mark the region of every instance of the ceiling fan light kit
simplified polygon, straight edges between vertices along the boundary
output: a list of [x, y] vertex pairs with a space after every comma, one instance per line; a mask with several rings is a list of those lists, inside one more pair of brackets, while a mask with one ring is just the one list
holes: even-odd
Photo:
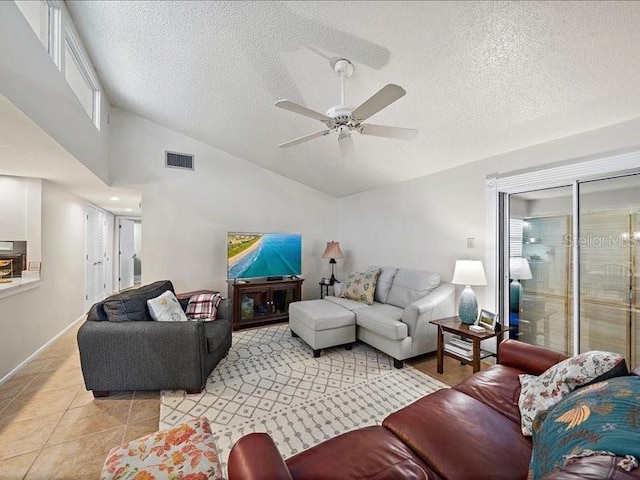
[[[341, 77], [341, 104], [333, 106], [324, 114], [310, 109], [289, 100], [280, 100], [275, 103], [276, 106], [304, 116], [318, 120], [325, 124], [326, 129], [280, 144], [280, 148], [287, 148], [336, 131], [340, 143], [351, 142], [351, 132], [355, 131], [363, 135], [409, 140], [417, 136], [418, 130], [414, 129], [387, 126], [361, 123], [400, 98], [406, 94], [405, 90], [398, 85], [390, 84], [385, 86], [355, 109], [345, 103], [344, 79], [352, 77], [354, 70], [353, 64], [349, 60], [339, 59], [333, 65], [333, 69]], [[351, 149], [343, 149], [341, 144], [341, 152], [347, 151]]]

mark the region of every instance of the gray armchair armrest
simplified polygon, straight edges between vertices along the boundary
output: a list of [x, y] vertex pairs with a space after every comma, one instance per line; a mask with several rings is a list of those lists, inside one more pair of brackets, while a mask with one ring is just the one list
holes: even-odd
[[200, 389], [206, 380], [204, 361], [207, 347], [204, 322], [171, 322], [137, 321], [116, 323], [107, 321], [86, 321], [80, 328], [77, 335], [83, 373], [87, 390], [157, 390], [159, 385], [167, 389]]

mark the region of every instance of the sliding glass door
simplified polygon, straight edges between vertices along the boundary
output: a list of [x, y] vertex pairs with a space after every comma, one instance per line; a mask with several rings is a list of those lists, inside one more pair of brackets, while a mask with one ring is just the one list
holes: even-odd
[[565, 352], [569, 350], [571, 342], [571, 324], [572, 320], [570, 296], [571, 279], [570, 270], [571, 250], [567, 243], [572, 227], [572, 187], [560, 187], [511, 195], [509, 202], [509, 300], [509, 324], [515, 328], [510, 334], [511, 338]]
[[633, 364], [637, 364], [638, 356], [637, 325], [638, 299], [636, 294], [638, 287], [637, 243], [640, 239], [640, 229], [638, 225], [638, 214], [640, 207], [640, 176], [634, 175], [582, 183], [580, 187], [579, 203], [580, 207], [579, 237], [580, 265], [580, 337], [579, 346], [581, 351], [598, 349], [621, 353]]
[[529, 343], [543, 346], [568, 354], [595, 349], [619, 352], [628, 359], [631, 367], [640, 363], [640, 328], [638, 316], [640, 309], [640, 271], [639, 267], [640, 225], [640, 175], [627, 175], [582, 182], [574, 181], [571, 185], [506, 194], [501, 217], [507, 233], [503, 238], [509, 247], [503, 249], [505, 257], [501, 273], [503, 298], [501, 302], [501, 311], [513, 328], [510, 337]]

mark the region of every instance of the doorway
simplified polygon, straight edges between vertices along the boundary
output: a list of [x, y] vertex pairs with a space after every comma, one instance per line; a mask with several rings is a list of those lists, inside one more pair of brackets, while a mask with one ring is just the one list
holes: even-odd
[[119, 290], [124, 290], [141, 284], [142, 278], [142, 223], [140, 219], [118, 217], [118, 286]]

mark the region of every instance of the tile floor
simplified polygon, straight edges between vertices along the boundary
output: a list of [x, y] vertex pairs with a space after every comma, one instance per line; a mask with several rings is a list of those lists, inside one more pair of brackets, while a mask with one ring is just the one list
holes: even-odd
[[[159, 392], [119, 392], [106, 398], [94, 399], [92, 394], [86, 391], [83, 383], [76, 340], [78, 323], [0, 387], [0, 480], [27, 479], [87, 479], [98, 478], [104, 459], [111, 447], [157, 430], [159, 422]], [[472, 369], [450, 358], [445, 358], [444, 375], [437, 374], [435, 354], [428, 354], [408, 362], [420, 370], [450, 385], [454, 385], [472, 374]]]
[[92, 394], [86, 391], [83, 383], [76, 340], [79, 323], [34, 359], [0, 387], [0, 479], [85, 479], [98, 478], [104, 459], [111, 448], [123, 442], [157, 430], [159, 421], [159, 392], [120, 392], [107, 398], [94, 399]]

